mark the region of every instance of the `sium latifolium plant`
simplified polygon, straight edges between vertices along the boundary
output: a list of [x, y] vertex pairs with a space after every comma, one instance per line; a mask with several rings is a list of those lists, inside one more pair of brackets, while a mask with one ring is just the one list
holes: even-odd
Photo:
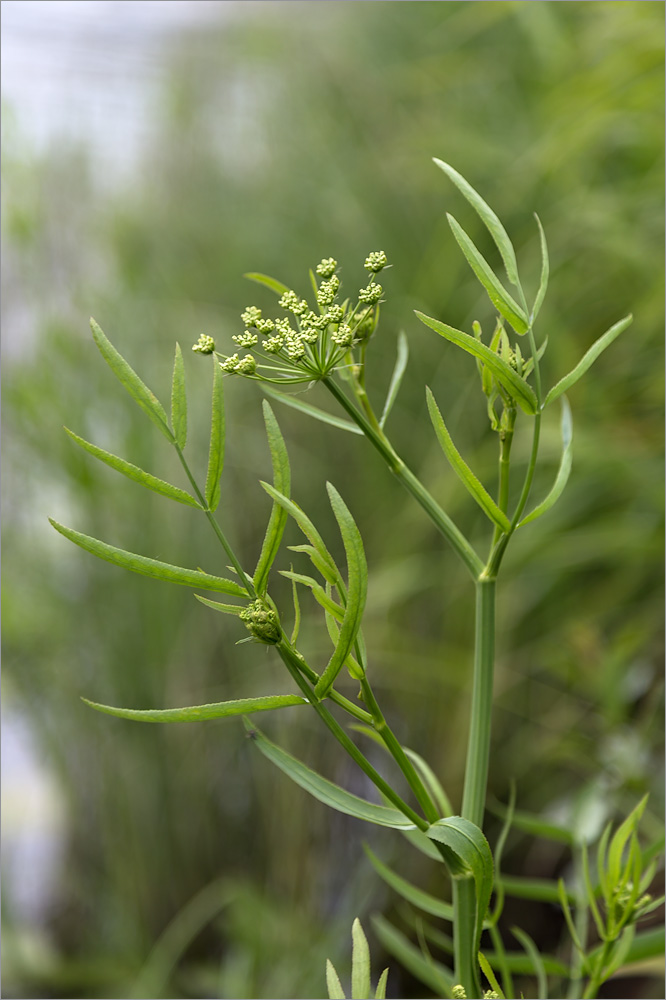
[[[448, 164], [434, 160], [481, 218], [501, 256], [512, 294], [453, 216], [447, 216], [455, 239], [496, 310], [495, 328], [488, 338], [476, 322], [470, 335], [417, 311], [417, 318], [444, 340], [475, 358], [492, 434], [498, 437], [499, 463], [495, 495], [474, 474], [452, 440], [440, 404], [426, 387], [427, 407], [434, 432], [451, 467], [490, 522], [486, 557], [479, 553], [393, 447], [385, 428], [409, 361], [407, 337], [400, 335], [396, 363], [380, 414], [366, 392], [366, 374], [384, 293], [379, 277], [389, 263], [381, 250], [370, 253], [365, 262], [368, 282], [351, 297], [344, 297], [336, 260], [326, 257], [310, 274], [312, 293], [309, 299], [262, 273], [247, 276], [277, 294], [279, 310], [267, 315], [255, 305], [246, 307], [232, 353], [220, 354], [212, 337], [203, 334], [192, 350], [213, 360], [212, 414], [206, 480], [200, 481], [186, 458], [187, 410], [184, 360], [177, 344], [174, 359], [170, 415], [92, 320], [93, 339], [112, 371], [177, 453], [191, 491], [170, 484], [68, 431], [73, 440], [89, 453], [145, 487], [203, 512], [222, 547], [231, 576], [175, 566], [127, 551], [52, 522], [61, 534], [96, 556], [140, 574], [226, 596], [225, 603], [195, 594], [210, 609], [237, 617], [254, 642], [273, 647], [293, 681], [294, 692], [182, 708], [142, 710], [87, 703], [108, 714], [144, 722], [187, 722], [241, 715], [256, 748], [309, 794], [345, 814], [403, 832], [415, 845], [444, 864], [452, 881], [452, 905], [421, 892], [368, 852], [379, 875], [419, 910], [452, 923], [452, 967], [433, 960], [426, 947], [439, 933], [420, 922], [422, 947], [419, 951], [380, 917], [374, 927], [387, 949], [408, 962], [431, 988], [445, 997], [515, 996], [514, 974], [532, 976], [540, 996], [596, 996], [600, 985], [626, 962], [659, 952], [658, 934], [636, 931], [636, 921], [660, 903], [647, 895], [660, 845], [641, 848], [637, 831], [644, 800], [614, 833], [606, 828], [591, 866], [587, 843], [568, 838], [583, 877], [578, 886], [502, 878], [499, 862], [513, 812], [511, 807], [494, 856], [483, 831], [491, 732], [497, 579], [512, 536], [549, 511], [562, 494], [572, 468], [572, 417], [565, 393], [632, 321], [628, 315], [603, 334], [569, 373], [545, 391], [540, 368], [548, 338], [537, 339], [534, 327], [548, 287], [549, 263], [545, 234], [537, 217], [541, 251], [540, 283], [531, 306], [521, 284], [514, 247], [498, 217], [467, 181]], [[292, 496], [288, 452], [271, 406], [262, 401], [273, 472], [272, 483], [261, 484], [272, 500], [272, 510], [254, 570], [242, 564], [217, 517], [225, 441], [223, 378], [233, 375], [256, 381], [270, 398], [345, 431], [364, 436], [446, 539], [469, 572], [476, 596], [471, 711], [462, 803], [456, 812], [429, 764], [397, 739], [372, 689], [372, 671], [362, 632], [368, 573], [361, 533], [346, 503], [331, 483], [326, 486], [341, 537], [347, 566], [339, 567], [317, 526]], [[320, 775], [267, 738], [248, 716], [290, 706], [309, 707], [379, 791], [381, 803], [364, 800]], [[507, 952], [497, 927], [506, 893], [559, 902], [572, 939], [567, 953], [543, 957], [522, 928], [513, 931], [522, 951]], [[530, 507], [544, 410], [558, 401], [560, 412], [562, 454], [550, 493]], [[299, 648], [300, 592], [309, 591], [321, 609], [332, 651], [326, 663], [310, 663]], [[279, 571], [292, 582], [293, 608], [279, 608], [268, 589], [288, 519], [292, 518], [303, 536], [303, 543], [289, 548], [302, 563]], [[353, 729], [380, 742], [401, 770], [411, 791], [410, 802], [379, 773], [339, 719], [349, 715]], [[387, 976], [371, 991], [367, 945], [361, 926], [355, 922], [352, 997], [384, 996]], [[511, 448], [517, 420], [530, 422], [532, 442], [526, 467], [521, 468], [517, 503], [510, 504]], [[334, 416], [283, 390], [285, 386], [323, 384], [344, 413]], [[346, 698], [336, 683], [344, 670], [358, 686], [358, 699]], [[336, 971], [329, 965], [326, 978], [331, 997], [345, 996]], [[485, 933], [493, 950], [480, 950]]]

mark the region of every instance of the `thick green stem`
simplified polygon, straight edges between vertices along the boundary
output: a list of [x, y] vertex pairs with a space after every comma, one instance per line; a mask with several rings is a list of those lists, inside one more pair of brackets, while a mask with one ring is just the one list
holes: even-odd
[[483, 823], [489, 760], [494, 663], [495, 619], [495, 602], [496, 580], [481, 575], [476, 586], [475, 651], [471, 713], [462, 808], [462, 816], [481, 828]]
[[481, 997], [481, 991], [475, 940], [476, 912], [476, 893], [473, 879], [453, 879], [454, 926], [454, 975], [456, 983], [463, 985], [468, 998]]

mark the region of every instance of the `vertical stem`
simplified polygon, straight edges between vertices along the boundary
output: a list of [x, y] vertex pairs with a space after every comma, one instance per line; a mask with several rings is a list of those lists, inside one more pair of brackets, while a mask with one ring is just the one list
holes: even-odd
[[476, 893], [473, 879], [452, 879], [454, 914], [454, 981], [464, 986], [467, 997], [481, 997], [481, 992], [475, 944], [476, 905]]
[[481, 828], [483, 822], [489, 759], [494, 662], [495, 620], [495, 601], [496, 579], [480, 575], [476, 585], [475, 646], [473, 686], [470, 723], [462, 808], [462, 816]]

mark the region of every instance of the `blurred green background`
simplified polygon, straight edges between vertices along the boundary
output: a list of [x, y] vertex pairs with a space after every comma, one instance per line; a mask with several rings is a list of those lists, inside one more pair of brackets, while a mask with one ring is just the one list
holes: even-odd
[[[365, 861], [362, 840], [424, 888], [442, 893], [441, 872], [396, 837], [325, 810], [251, 751], [239, 721], [147, 728], [91, 713], [78, 696], [136, 708], [192, 704], [289, 689], [270, 651], [241, 644], [237, 625], [199, 605], [187, 590], [124, 573], [77, 550], [48, 528], [47, 515], [128, 549], [218, 573], [223, 566], [203, 518], [129, 483], [75, 448], [62, 425], [167, 479], [180, 482], [169, 448], [105, 367], [87, 332], [91, 314], [158, 395], [168, 400], [174, 341], [186, 350], [193, 463], [205, 469], [210, 369], [188, 347], [204, 331], [229, 348], [245, 305], [274, 303], [241, 276], [257, 269], [307, 293], [307, 268], [333, 254], [353, 290], [368, 251], [383, 248], [390, 260], [381, 325], [370, 352], [369, 388], [379, 406], [392, 368], [398, 331], [408, 333], [411, 363], [388, 428], [398, 449], [461, 526], [480, 541], [486, 527], [444, 462], [427, 419], [423, 384], [431, 384], [461, 448], [479, 473], [493, 479], [496, 453], [472, 363], [415, 320], [414, 307], [468, 331], [474, 318], [490, 329], [493, 314], [445, 224], [451, 210], [490, 256], [487, 235], [430, 157], [450, 161], [481, 191], [505, 223], [532, 288], [538, 279], [537, 210], [551, 247], [551, 284], [538, 327], [550, 337], [544, 377], [552, 385], [608, 326], [631, 310], [635, 323], [571, 392], [575, 432], [574, 474], [558, 507], [517, 537], [506, 563], [499, 600], [499, 636], [490, 795], [503, 802], [515, 778], [520, 807], [570, 823], [578, 810], [597, 826], [652, 792], [646, 832], [654, 835], [662, 814], [662, 660], [663, 4], [654, 2], [296, 3], [207, 4], [209, 20], [173, 31], [149, 54], [159, 80], [136, 158], [125, 171], [64, 134], [36, 147], [11, 100], [3, 113], [4, 511], [4, 712], [7, 726], [29, 733], [48, 789], [26, 820], [29, 785], [5, 782], [4, 996], [12, 997], [324, 997], [324, 958], [348, 973], [351, 919], [381, 912], [399, 922], [394, 899]], [[365, 629], [375, 689], [399, 736], [430, 760], [456, 804], [461, 791], [471, 652], [472, 590], [445, 544], [363, 441], [276, 406], [294, 469], [293, 495], [336, 545], [324, 480], [334, 481], [362, 528], [371, 574]], [[227, 380], [228, 441], [220, 518], [248, 566], [257, 558], [270, 505], [257, 481], [271, 473], [257, 384]], [[314, 719], [292, 710], [264, 718], [264, 729], [312, 766], [361, 794], [365, 784]], [[567, 874], [567, 858], [558, 846], [512, 834], [507, 849], [507, 871], [549, 877]], [[507, 910], [545, 948], [555, 946], [562, 927], [557, 909], [513, 902]], [[537, 493], [549, 485], [559, 456], [556, 414], [546, 422]], [[425, 990], [390, 958], [389, 996], [422, 998]], [[604, 996], [659, 996], [659, 980], [645, 977], [608, 986]], [[328, 641], [313, 609], [304, 640], [314, 658]], [[42, 874], [22, 848], [31, 836], [51, 860]], [[518, 434], [515, 457], [525, 457], [527, 441]], [[492, 844], [499, 828], [491, 813], [487, 831]], [[102, 39], [90, 59], [108, 59]], [[383, 950], [370, 934], [378, 971]]]

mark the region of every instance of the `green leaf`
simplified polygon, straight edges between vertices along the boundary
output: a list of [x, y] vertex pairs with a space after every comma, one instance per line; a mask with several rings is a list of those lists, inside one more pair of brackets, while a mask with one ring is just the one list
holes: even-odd
[[134, 371], [128, 363], [112, 345], [94, 319], [91, 318], [90, 323], [93, 337], [103, 357], [115, 375], [128, 392], [149, 417], [159, 428], [169, 441], [173, 442], [174, 438], [168, 426], [166, 414], [163, 407], [157, 398]]
[[611, 891], [617, 886], [620, 880], [623, 853], [629, 840], [636, 829], [648, 801], [648, 795], [645, 795], [623, 822], [613, 836], [609, 846], [606, 866], [607, 878], [607, 883]]
[[203, 604], [213, 609], [223, 613], [238, 615], [245, 609], [245, 605], [233, 605], [216, 602], [201, 596], [202, 595], [194, 594], [195, 598]]
[[[664, 949], [666, 944], [665, 937], [665, 929], [663, 925], [646, 930], [638, 932], [632, 942], [625, 960], [625, 964], [648, 961], [655, 958], [663, 959]], [[594, 948], [589, 956], [591, 963], [596, 963], [604, 947], [603, 943]]]
[[120, 708], [104, 705], [82, 698], [89, 707], [106, 714], [134, 721], [156, 723], [196, 722], [220, 718], [250, 714], [255, 712], [266, 711], [292, 706], [309, 704], [305, 698], [295, 695], [277, 695], [228, 701], [175, 709], [157, 710], [137, 710]]
[[547, 976], [543, 961], [536, 946], [533, 941], [527, 933], [517, 927], [513, 927], [511, 930], [513, 934], [524, 948], [531, 962], [537, 979], [537, 988], [539, 1000], [547, 1000], [548, 994], [548, 983]]
[[345, 994], [342, 987], [339, 977], [331, 961], [327, 958], [326, 967], [326, 978], [329, 1000], [346, 1000]]
[[212, 399], [212, 415], [208, 465], [205, 490], [205, 499], [210, 511], [215, 511], [219, 503], [220, 497], [220, 478], [223, 470], [225, 438], [225, 423], [223, 393], [223, 376], [219, 364], [215, 363], [214, 368]]
[[300, 631], [301, 615], [300, 606], [296, 582], [292, 580], [292, 596], [294, 607], [294, 624], [290, 641], [290, 645], [295, 646]]
[[176, 343], [172, 381], [171, 416], [172, 425], [176, 443], [182, 450], [185, 446], [187, 435], [187, 406], [184, 365], [180, 344]]
[[507, 516], [497, 505], [482, 484], [467, 465], [455, 447], [430, 388], [426, 387], [427, 404], [432, 424], [440, 444], [451, 466], [463, 484], [489, 518], [505, 533], [510, 533], [511, 525]]
[[554, 484], [546, 498], [525, 517], [519, 523], [518, 527], [521, 527], [546, 513], [558, 500], [566, 485], [571, 472], [573, 455], [572, 450], [572, 421], [571, 410], [565, 395], [561, 396], [561, 425], [562, 451], [559, 468]]
[[[253, 583], [258, 595], [262, 596], [266, 591], [269, 572], [278, 553], [284, 531], [288, 518], [288, 514], [281, 505], [274, 500], [259, 559], [254, 575]], [[290, 493], [291, 474], [289, 460], [284, 440], [270, 405], [265, 399], [262, 404], [273, 469], [273, 483], [275, 488], [288, 497]]]
[[321, 557], [314, 546], [304, 544], [298, 545], [287, 546], [290, 551], [306, 553], [313, 565], [326, 581], [330, 583], [331, 570], [329, 565], [326, 560]]
[[303, 533], [313, 546], [321, 560], [322, 573], [331, 584], [336, 585], [340, 578], [338, 570], [319, 533], [312, 522], [296, 503], [265, 482], [261, 481], [262, 486], [268, 494], [292, 516]]
[[529, 414], [536, 414], [538, 406], [536, 396], [530, 385], [526, 382], [507, 364], [496, 354], [483, 344], [477, 341], [474, 337], [427, 316], [417, 310], [415, 314], [423, 323], [448, 340], [474, 356], [481, 359], [498, 381], [516, 400], [523, 410]]
[[390, 413], [400, 388], [401, 383], [406, 369], [409, 353], [407, 336], [401, 330], [398, 337], [397, 356], [382, 414], [379, 423], [381, 428], [383, 428]]
[[414, 824], [397, 809], [368, 802], [349, 792], [315, 772], [287, 752], [271, 742], [263, 733], [250, 723], [245, 722], [248, 733], [261, 753], [270, 760], [297, 784], [323, 803], [347, 815], [382, 826], [398, 829], [415, 829]]
[[427, 957], [401, 932], [394, 927], [382, 915], [377, 914], [372, 916], [371, 920], [375, 934], [386, 951], [397, 959], [402, 966], [437, 995], [450, 995], [450, 991], [454, 982], [453, 977], [449, 969], [429, 956]]
[[66, 434], [83, 449], [101, 461], [130, 479], [157, 493], [170, 498], [180, 503], [202, 509], [198, 501], [187, 492], [164, 481], [148, 473], [136, 466], [110, 453], [87, 441], [65, 427]]
[[540, 280], [540, 284], [532, 311], [531, 319], [533, 323], [539, 312], [545, 296], [547, 289], [549, 277], [549, 258], [545, 234], [539, 218], [535, 212], [535, 217], [539, 230], [542, 261], [542, 266]]
[[289, 290], [289, 288], [278, 280], [264, 274], [255, 272], [254, 272], [244, 274], [244, 277], [268, 288], [280, 296]]
[[306, 575], [296, 573], [292, 571], [279, 571], [281, 575], [297, 583], [300, 583], [310, 589], [317, 602], [338, 621], [343, 621], [345, 610], [332, 599], [315, 579]]
[[475, 245], [453, 216], [447, 214], [447, 218], [455, 238], [474, 273], [485, 289], [491, 301], [501, 314], [512, 326], [518, 334], [525, 334], [529, 327], [529, 321], [523, 310], [507, 292]]
[[368, 943], [359, 920], [355, 918], [352, 927], [352, 961], [351, 984], [351, 1000], [370, 1000], [371, 988], [370, 963], [370, 955]]
[[276, 390], [268, 389], [265, 384], [262, 387], [264, 392], [272, 398], [288, 406], [306, 414], [324, 423], [328, 424], [337, 428], [346, 430], [362, 436], [363, 432], [358, 426], [352, 422], [335, 416], [328, 413], [300, 400], [297, 396], [285, 394]]
[[[561, 900], [557, 882], [553, 880], [518, 876], [510, 876], [502, 875], [499, 882], [505, 894], [510, 897], [534, 900], [544, 902], [557, 903]], [[575, 894], [568, 891], [567, 896], [571, 904], [577, 900]]]
[[[501, 955], [497, 951], [484, 953], [486, 959], [491, 966], [501, 971], [503, 962], [509, 972], [519, 975], [534, 976], [534, 968], [531, 959], [522, 952], [506, 951]], [[568, 977], [570, 970], [563, 962], [550, 956], [541, 956], [544, 969], [549, 974]]]
[[446, 817], [453, 814], [453, 809], [450, 801], [442, 785], [432, 769], [426, 761], [415, 751], [407, 747], [403, 747], [405, 753], [415, 765], [435, 802], [442, 816]]
[[[513, 814], [512, 823], [514, 827], [534, 836], [564, 843], [571, 847], [575, 846], [575, 838], [572, 832], [568, 828], [543, 819], [537, 815], [523, 811], [517, 810]], [[492, 812], [501, 817], [505, 817], [508, 811], [506, 806], [497, 802], [492, 802], [488, 805]]]
[[348, 578], [345, 612], [337, 645], [331, 658], [315, 687], [315, 694], [320, 698], [325, 697], [352, 650], [359, 631], [365, 605], [367, 590], [367, 565], [361, 535], [348, 509], [337, 491], [330, 482], [326, 484], [331, 505], [341, 533], [346, 554]]
[[519, 282], [515, 252], [512, 244], [504, 227], [495, 213], [485, 201], [465, 179], [465, 178], [446, 162], [433, 158], [436, 165], [443, 170], [458, 188], [475, 210], [490, 233], [503, 259], [509, 280], [518, 288]]
[[633, 321], [633, 316], [630, 314], [614, 325], [608, 330], [592, 345], [572, 371], [565, 376], [554, 386], [549, 391], [544, 402], [544, 408], [565, 392], [581, 378], [599, 356]]
[[217, 591], [240, 597], [247, 597], [247, 591], [235, 582], [209, 574], [200, 570], [192, 570], [179, 567], [117, 548], [92, 537], [66, 527], [50, 518], [50, 523], [61, 534], [90, 553], [110, 563], [146, 576], [191, 587], [212, 591]]
[[495, 976], [488, 960], [482, 952], [478, 952], [478, 959], [480, 967], [484, 975], [487, 979], [493, 991], [497, 993], [501, 1000], [505, 1000], [505, 996]]
[[400, 896], [419, 909], [433, 916], [453, 922], [454, 916], [453, 906], [426, 892], [413, 885], [382, 862], [372, 851], [367, 844], [363, 844], [365, 852], [378, 875]]
[[375, 1000], [386, 1000], [386, 993], [389, 970], [387, 967], [383, 971], [380, 977], [375, 994]]

